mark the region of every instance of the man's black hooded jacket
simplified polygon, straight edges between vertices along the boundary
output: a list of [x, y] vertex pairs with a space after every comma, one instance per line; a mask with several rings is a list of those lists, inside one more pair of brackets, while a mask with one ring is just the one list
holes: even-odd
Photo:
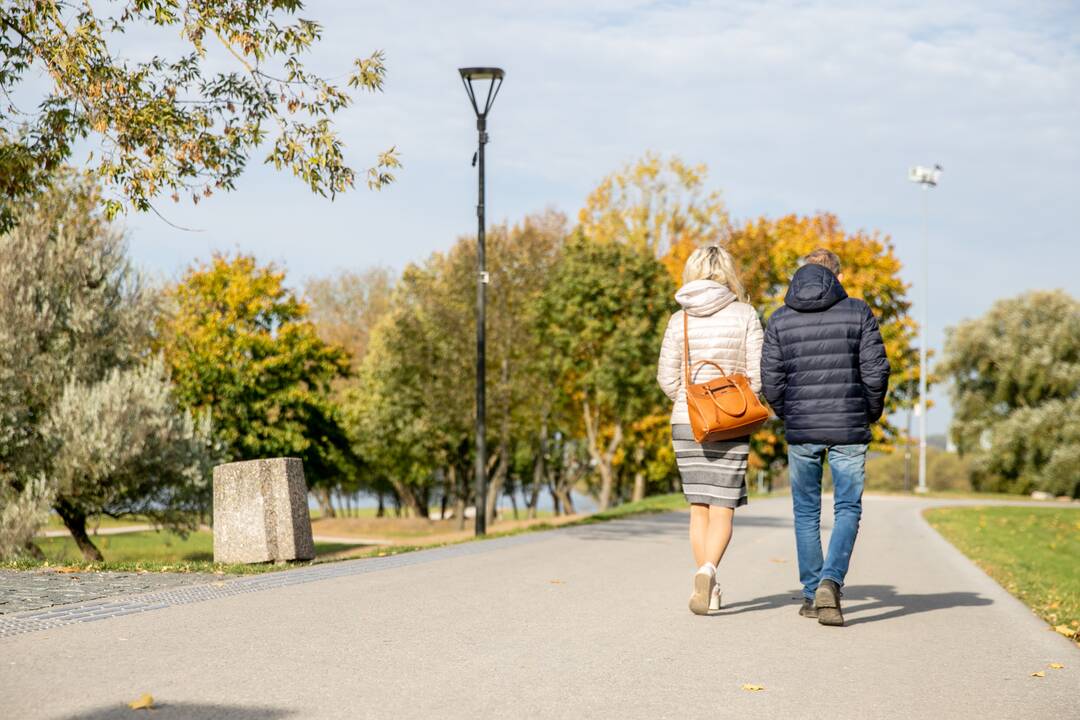
[[765, 335], [762, 362], [763, 391], [771, 407], [784, 422], [787, 441], [792, 444], [865, 444], [871, 440], [869, 425], [882, 417], [890, 367], [876, 319], [865, 301], [849, 297], [834, 274], [822, 265], [809, 264], [800, 268], [793, 277], [785, 298], [785, 304], [769, 318]]

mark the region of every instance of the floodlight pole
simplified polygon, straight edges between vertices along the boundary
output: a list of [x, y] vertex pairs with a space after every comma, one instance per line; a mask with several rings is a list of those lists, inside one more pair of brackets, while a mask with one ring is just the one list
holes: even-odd
[[927, 341], [926, 337], [928, 317], [929, 248], [928, 235], [928, 202], [930, 183], [922, 182], [923, 206], [923, 266], [922, 303], [920, 325], [920, 367], [919, 390], [919, 464], [917, 493], [924, 493], [928, 491], [926, 480], [927, 420], [926, 396], [927, 392]]
[[927, 338], [929, 263], [928, 204], [929, 190], [936, 186], [942, 169], [939, 164], [931, 168], [916, 166], [909, 171], [909, 180], [921, 184], [923, 197], [923, 274], [919, 340], [920, 346], [920, 367], [918, 409], [920, 438], [919, 447], [919, 464], [917, 493], [924, 493], [928, 492], [926, 473], [927, 427]]

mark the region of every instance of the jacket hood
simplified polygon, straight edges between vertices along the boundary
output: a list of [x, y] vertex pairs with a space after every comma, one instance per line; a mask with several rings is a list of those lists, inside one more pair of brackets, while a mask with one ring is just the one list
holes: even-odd
[[696, 280], [686, 284], [677, 291], [675, 298], [689, 316], [708, 316], [717, 312], [733, 302], [737, 299], [735, 295], [729, 288], [722, 284], [711, 280]]
[[825, 267], [815, 264], [808, 264], [798, 269], [793, 276], [784, 300], [785, 304], [795, 310], [802, 312], [810, 312], [826, 310], [849, 296], [835, 275]]

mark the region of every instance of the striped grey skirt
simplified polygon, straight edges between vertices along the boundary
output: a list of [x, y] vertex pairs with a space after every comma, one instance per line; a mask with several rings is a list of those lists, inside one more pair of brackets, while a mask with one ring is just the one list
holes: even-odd
[[682, 480], [683, 492], [688, 502], [723, 506], [733, 508], [748, 504], [746, 478], [749, 453], [749, 437], [726, 441], [702, 443], [696, 442], [690, 424], [673, 424], [672, 436], [677, 466]]

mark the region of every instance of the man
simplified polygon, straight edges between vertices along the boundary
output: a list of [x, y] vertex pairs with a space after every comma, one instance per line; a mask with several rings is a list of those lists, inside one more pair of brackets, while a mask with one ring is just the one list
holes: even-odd
[[[890, 368], [876, 319], [865, 301], [849, 298], [843, 287], [839, 257], [826, 249], [814, 250], [793, 276], [782, 307], [775, 311], [767, 323], [762, 360], [763, 391], [774, 412], [785, 422], [800, 578], [804, 599], [799, 615], [817, 618], [822, 625], [843, 626], [840, 599], [860, 521], [866, 454], [871, 435], [869, 426], [882, 416]], [[827, 555], [823, 559], [820, 532], [822, 462], [829, 464], [834, 486], [834, 525]]]

